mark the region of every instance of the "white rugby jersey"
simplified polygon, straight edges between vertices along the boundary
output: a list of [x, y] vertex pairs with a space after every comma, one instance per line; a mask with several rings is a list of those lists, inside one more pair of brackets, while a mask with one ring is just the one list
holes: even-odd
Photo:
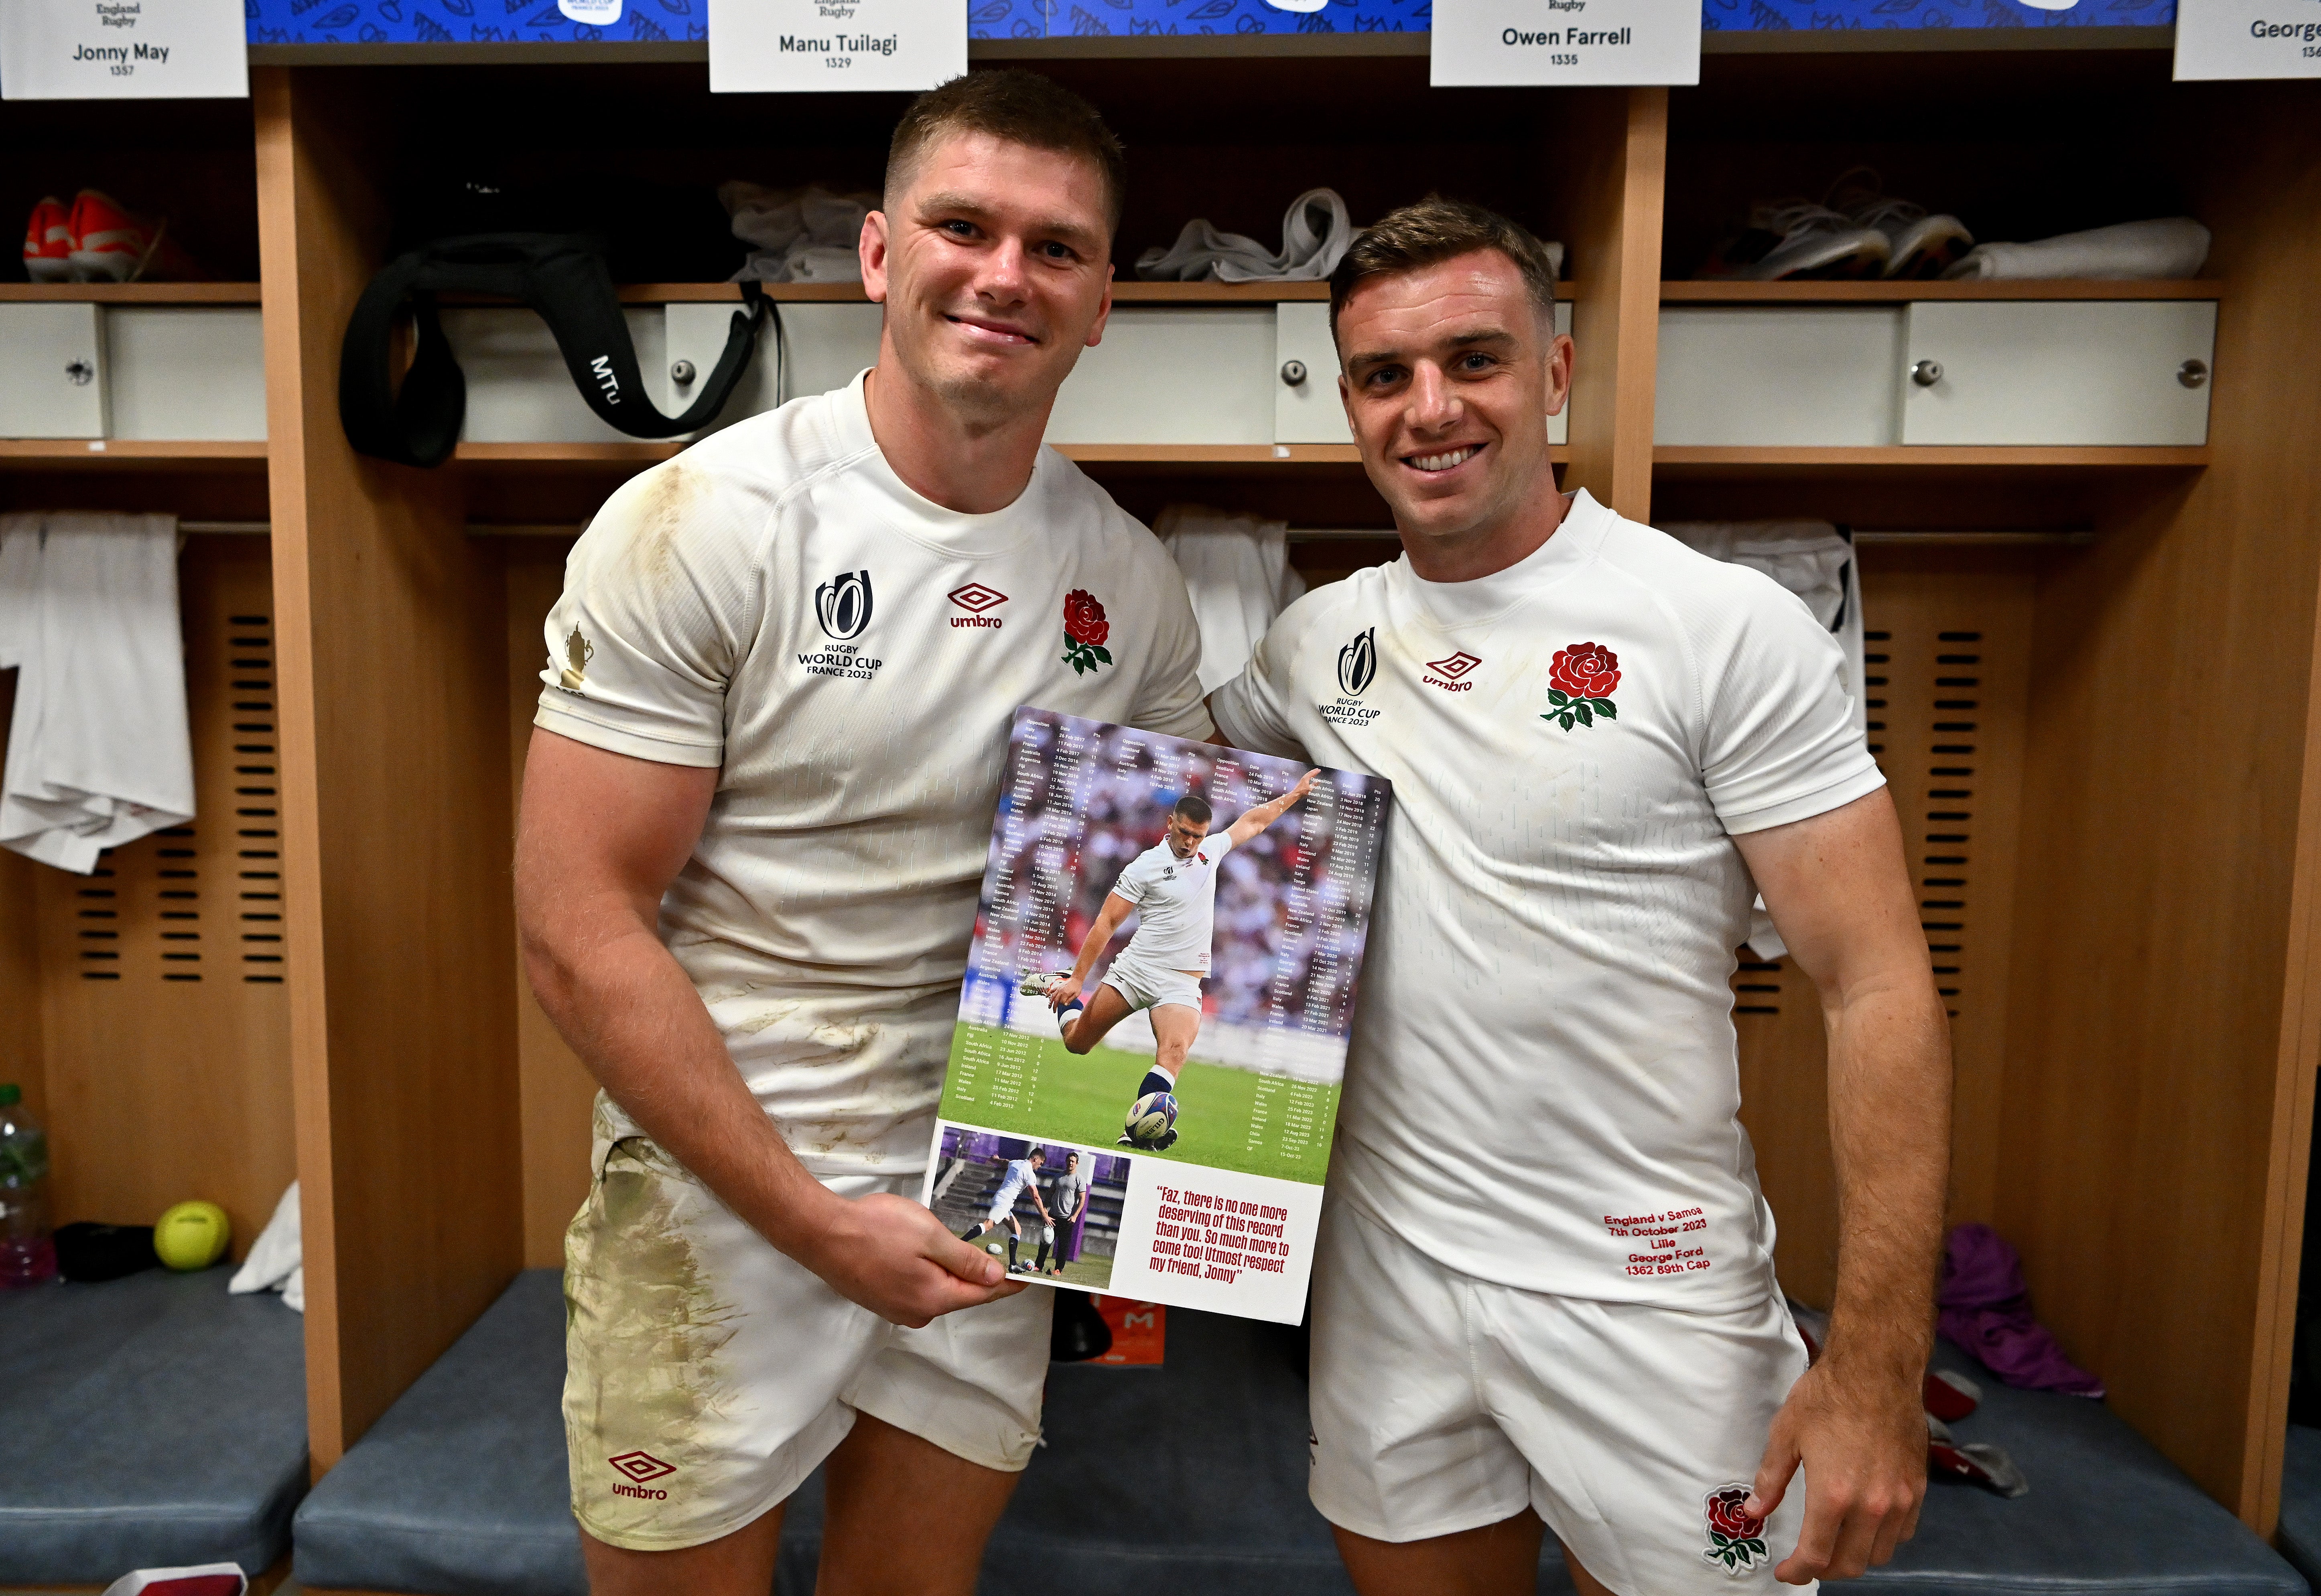
[[1711, 1310], [1747, 1302], [1770, 1286], [1773, 1229], [1742, 1125], [1729, 981], [1755, 890], [1732, 837], [1834, 810], [1882, 784], [1841, 685], [1841, 651], [1799, 602], [1759, 573], [1705, 558], [1656, 530], [1619, 518], [1581, 492], [1543, 547], [1506, 571], [1460, 585], [1420, 581], [1404, 558], [1309, 593], [1275, 623], [1243, 675], [1212, 700], [1222, 734], [1235, 745], [1387, 777], [1396, 792], [1351, 1046], [1330, 1183], [1364, 1214], [1458, 1271], [1497, 1283], [1581, 1298]]
[[1013, 1204], [1027, 1184], [1036, 1180], [1033, 1165], [1027, 1157], [1010, 1161], [1006, 1164], [1001, 1183], [990, 1202], [993, 1208]]
[[1139, 926], [1120, 957], [1139, 961], [1152, 968], [1205, 974], [1210, 967], [1215, 898], [1219, 864], [1233, 845], [1230, 835], [1221, 829], [1204, 839], [1186, 858], [1177, 858], [1165, 839], [1135, 858], [1118, 876], [1111, 893], [1138, 906]]
[[1017, 502], [993, 514], [959, 514], [924, 499], [893, 473], [872, 438], [860, 376], [850, 387], [799, 400], [715, 434], [618, 489], [570, 553], [564, 594], [548, 618], [538, 726], [618, 754], [722, 771], [702, 838], [661, 903], [660, 933], [701, 993], [745, 1080], [808, 1168], [820, 1174], [907, 1174], [924, 1167], [1015, 711], [1022, 703], [1199, 739], [1211, 732], [1197, 685], [1198, 635], [1180, 577], [1159, 543], [1071, 463], [1046, 449]]

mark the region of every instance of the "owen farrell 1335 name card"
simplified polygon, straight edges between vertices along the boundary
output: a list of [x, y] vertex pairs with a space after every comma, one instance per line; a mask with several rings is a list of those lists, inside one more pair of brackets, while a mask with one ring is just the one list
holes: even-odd
[[1390, 791], [1384, 781], [1025, 707], [1016, 712], [924, 1198], [952, 1231], [1005, 1258], [1019, 1279], [1096, 1292], [1294, 1323], [1301, 1318]]

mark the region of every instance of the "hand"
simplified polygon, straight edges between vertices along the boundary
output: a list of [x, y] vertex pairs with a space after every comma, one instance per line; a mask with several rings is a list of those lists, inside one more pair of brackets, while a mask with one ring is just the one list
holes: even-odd
[[858, 1199], [838, 1199], [811, 1246], [794, 1256], [844, 1296], [893, 1323], [913, 1328], [923, 1327], [938, 1315], [994, 1301], [1024, 1289], [1008, 1280], [1002, 1262], [948, 1232], [929, 1210], [897, 1194], [878, 1193]]
[[1068, 981], [1058, 984], [1049, 993], [1047, 1001], [1051, 1010], [1060, 1013], [1069, 1003], [1079, 998], [1080, 994], [1079, 983]]
[[1851, 1579], [1889, 1560], [1897, 1545], [1914, 1535], [1926, 1484], [1926, 1431], [1919, 1376], [1901, 1382], [1884, 1374], [1865, 1377], [1826, 1357], [1796, 1383], [1773, 1423], [1745, 1512], [1761, 1519], [1771, 1516], [1802, 1462], [1807, 1477], [1805, 1521], [1796, 1550], [1774, 1570], [1780, 1582], [1801, 1585], [1817, 1579]]
[[1317, 780], [1321, 773], [1318, 769], [1309, 769], [1287, 796], [1284, 802], [1285, 810], [1305, 797]]

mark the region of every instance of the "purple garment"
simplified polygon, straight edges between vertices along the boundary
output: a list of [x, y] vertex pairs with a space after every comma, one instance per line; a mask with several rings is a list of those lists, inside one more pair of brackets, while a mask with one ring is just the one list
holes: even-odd
[[2033, 1317], [2017, 1251], [1988, 1225], [1964, 1223], [1949, 1235], [1938, 1301], [1940, 1331], [1977, 1358], [2008, 1385], [2022, 1389], [2052, 1391], [2101, 1399], [2106, 1390], [2098, 1379], [2069, 1360], [2048, 1330]]

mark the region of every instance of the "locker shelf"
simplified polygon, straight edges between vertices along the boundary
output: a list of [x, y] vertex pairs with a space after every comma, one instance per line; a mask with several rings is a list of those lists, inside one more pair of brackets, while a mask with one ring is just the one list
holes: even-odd
[[268, 446], [264, 440], [0, 440], [0, 470], [50, 469], [188, 470], [265, 471]]
[[1943, 282], [1908, 281], [1787, 281], [1774, 282], [1672, 280], [1661, 283], [1661, 304], [1776, 304], [1893, 303], [1916, 301], [2221, 300], [2225, 286], [2218, 280], [2198, 279], [2171, 281], [2044, 279]]

